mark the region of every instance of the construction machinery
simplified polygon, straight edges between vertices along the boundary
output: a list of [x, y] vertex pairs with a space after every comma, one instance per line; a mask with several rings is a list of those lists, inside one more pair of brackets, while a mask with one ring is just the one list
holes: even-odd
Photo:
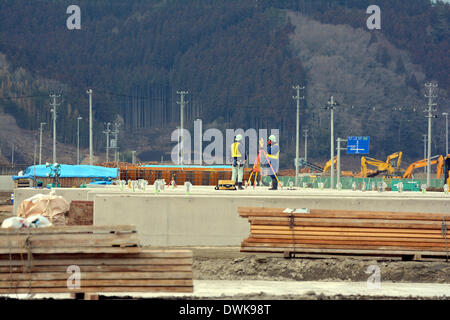
[[[386, 174], [387, 176], [391, 176], [395, 174], [395, 169], [392, 167], [390, 163], [386, 161], [386, 162], [372, 158], [363, 156], [362, 158], [361, 156], [361, 171], [360, 176], [365, 178], [368, 177], [372, 177], [376, 176], [380, 174]], [[375, 170], [367, 169], [367, 165], [371, 165], [377, 168]]]
[[235, 183], [235, 181], [231, 180], [219, 180], [216, 187], [215, 186], [215, 190], [237, 190]]
[[[331, 167], [331, 159], [327, 161], [323, 169], [323, 173], [326, 173]], [[334, 158], [333, 156], [333, 164], [336, 164], [337, 160], [337, 159], [336, 155]]]
[[[400, 167], [402, 160], [402, 155], [404, 154], [400, 151], [391, 154], [387, 156], [386, 161], [383, 161], [376, 159], [368, 157], [361, 157], [361, 173], [357, 176], [362, 177], [373, 177], [382, 174], [388, 177], [394, 178], [396, 177], [400, 178], [402, 170]], [[366, 165], [370, 165], [376, 167], [376, 169], [368, 169]], [[392, 163], [394, 159], [398, 159], [396, 163]]]
[[396, 162], [395, 169], [396, 171], [400, 171], [401, 169], [400, 167], [402, 159], [402, 151], [398, 151], [400, 152], [396, 152], [388, 156], [386, 160], [386, 163], [389, 163], [393, 168], [394, 166], [392, 162], [395, 159], [397, 159], [397, 164]]
[[[328, 172], [331, 167], [331, 160], [328, 160], [325, 165], [323, 169], [322, 173], [324, 173]], [[353, 172], [351, 171], [341, 171], [341, 176], [353, 176]], [[336, 155], [333, 159], [333, 164], [336, 164], [337, 160], [337, 159]]]
[[307, 168], [313, 171], [320, 173], [324, 172], [324, 168], [323, 168], [305, 160], [306, 159], [300, 158], [299, 159], [299, 166], [303, 168]]
[[[408, 179], [412, 177], [413, 171], [417, 168], [421, 168], [427, 166], [428, 158], [413, 162], [406, 170], [403, 175], [403, 179]], [[436, 175], [437, 179], [440, 179], [442, 174], [444, 163], [444, 157], [441, 155], [437, 155], [430, 158], [430, 164], [433, 165], [437, 164], [437, 171]], [[449, 157], [448, 155], [446, 159]]]

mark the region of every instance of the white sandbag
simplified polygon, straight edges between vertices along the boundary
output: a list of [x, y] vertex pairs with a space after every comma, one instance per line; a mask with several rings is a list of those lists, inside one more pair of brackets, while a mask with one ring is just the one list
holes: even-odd
[[65, 217], [65, 212], [69, 211], [69, 204], [63, 197], [55, 195], [53, 191], [49, 195], [37, 194], [29, 198], [22, 201], [17, 210], [17, 216], [25, 218], [35, 215], [41, 215], [45, 217], [49, 220], [52, 225], [57, 226], [61, 226], [66, 224]]
[[11, 217], [4, 220], [1, 226], [1, 228], [19, 229], [21, 228], [30, 226], [29, 225], [29, 224], [24, 218], [18, 217]]
[[25, 219], [26, 223], [28, 223], [31, 228], [35, 228], [48, 227], [52, 225], [50, 221], [45, 217], [41, 215], [32, 215]]

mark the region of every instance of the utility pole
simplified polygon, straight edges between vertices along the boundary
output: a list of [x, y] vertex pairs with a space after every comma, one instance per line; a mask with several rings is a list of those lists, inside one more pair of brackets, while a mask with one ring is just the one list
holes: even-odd
[[89, 96], [89, 159], [90, 165], [93, 165], [93, 124], [92, 105], [92, 93], [93, 93], [92, 89], [88, 89], [87, 92], [87, 93]]
[[308, 137], [308, 129], [305, 129], [304, 131], [305, 145], [304, 158], [306, 162], [307, 160], [307, 153]]
[[300, 100], [305, 98], [302, 96], [301, 98], [300, 94], [300, 90], [305, 88], [298, 85], [291, 87], [296, 91], [297, 95], [292, 97], [297, 101], [297, 105], [296, 126], [296, 152], [295, 167], [296, 171], [295, 176], [295, 186], [297, 187], [298, 186], [299, 162], [298, 164], [299, 154], [299, 129], [300, 123], [299, 125]]
[[80, 133], [79, 121], [83, 119], [82, 118], [80, 115], [78, 118], [77, 116], [77, 165], [81, 164], [80, 163], [80, 155], [79, 151], [80, 147], [80, 140], [79, 131]]
[[448, 143], [448, 113], [446, 112], [441, 114], [444, 115], [446, 119], [446, 151], [445, 155], [448, 155], [449, 154]]
[[39, 155], [39, 165], [41, 165], [42, 161], [42, 135], [43, 125], [47, 124], [45, 122], [41, 122], [40, 125], [40, 138]]
[[60, 95], [51, 94], [50, 96], [53, 100], [54, 101], [50, 104], [52, 107], [51, 111], [53, 112], [53, 163], [56, 163], [56, 120], [57, 116], [56, 107], [60, 105], [56, 103], [56, 98], [60, 97]]
[[[426, 147], [427, 141], [427, 136], [425, 133], [423, 136], [424, 150], [424, 154], [423, 158], [426, 159], [427, 157], [427, 145]], [[424, 167], [424, 173], [428, 172], [427, 171], [427, 167]]]
[[106, 125], [106, 131], [104, 131], [102, 132], [106, 134], [106, 162], [109, 162], [109, 135], [111, 131], [110, 128], [111, 123], [109, 121]]
[[331, 137], [330, 156], [331, 162], [330, 175], [331, 173], [330, 180], [330, 188], [334, 190], [334, 165], [333, 161], [334, 155], [334, 109], [337, 104], [334, 100], [334, 96], [331, 96], [327, 107], [325, 108], [331, 110], [331, 115], [330, 119], [331, 123], [331, 129], [330, 127], [331, 133]]
[[33, 165], [36, 165], [36, 157], [37, 149], [36, 151], [37, 147], [36, 138], [34, 140], [34, 152]]
[[116, 122], [114, 124], [114, 131], [110, 132], [114, 135], [114, 143], [112, 147], [110, 147], [114, 149], [114, 161], [117, 162], [119, 161], [118, 154], [117, 156], [118, 150], [118, 142], [119, 124], [120, 123]]
[[341, 164], [341, 150], [345, 150], [345, 148], [341, 148], [341, 142], [345, 141], [344, 139], [338, 138], [337, 139], [337, 175], [337, 184], [341, 183], [340, 182]]
[[432, 89], [437, 87], [438, 85], [436, 84], [428, 83], [424, 86], [429, 89], [429, 94], [424, 96], [429, 99], [428, 100], [428, 111], [427, 109], [428, 115], [425, 117], [428, 117], [428, 144], [427, 171], [427, 187], [430, 187], [430, 181], [431, 165], [430, 161], [431, 155], [431, 118], [435, 116], [432, 115], [433, 110], [432, 109], [433, 106], [438, 105], [435, 103], [433, 103], [433, 98], [434, 98], [438, 97], [436, 95], [432, 95]]
[[180, 104], [180, 109], [181, 107], [180, 114], [181, 121], [180, 130], [181, 139], [180, 141], [181, 151], [180, 149], [181, 155], [181, 163], [179, 164], [182, 164], [184, 159], [184, 151], [183, 129], [183, 125], [184, 109], [184, 105], [188, 103], [187, 101], [184, 101], [184, 95], [188, 94], [188, 91], [177, 91], [177, 94], [180, 94], [180, 102], [177, 102], [177, 104]]
[[12, 144], [12, 152], [11, 157], [12, 167], [14, 167], [14, 144]]

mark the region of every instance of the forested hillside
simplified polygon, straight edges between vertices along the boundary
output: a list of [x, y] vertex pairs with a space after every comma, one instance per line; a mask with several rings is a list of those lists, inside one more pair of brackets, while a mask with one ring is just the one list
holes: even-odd
[[[438, 114], [444, 111], [450, 82], [448, 70], [450, 66], [448, 22], [450, 15], [450, 6], [440, 3], [433, 5], [427, 0], [377, 0], [382, 12], [382, 30], [369, 31], [366, 27], [368, 1], [282, 0], [189, 0], [77, 1], [81, 11], [81, 30], [68, 30], [66, 25], [68, 1], [5, 1], [0, 2], [0, 52], [5, 54], [3, 71], [0, 75], [0, 97], [28, 96], [22, 99], [0, 99], [0, 109], [15, 116], [20, 127], [37, 130], [41, 121], [51, 122], [48, 93], [60, 93], [58, 141], [69, 144], [76, 144], [76, 118], [80, 115], [86, 120], [88, 116], [87, 88], [93, 88], [96, 125], [95, 144], [97, 152], [104, 152], [103, 122], [121, 121], [121, 150], [133, 148], [159, 155], [171, 152], [170, 133], [179, 123], [178, 90], [187, 90], [186, 126], [191, 126], [194, 119], [201, 118], [206, 126], [213, 124], [220, 128], [280, 128], [285, 156], [284, 166], [293, 166], [295, 127], [295, 106], [293, 85], [306, 85], [301, 111], [301, 129], [308, 127], [311, 137], [310, 157], [325, 160], [329, 152], [329, 132], [328, 115], [324, 109], [330, 95], [334, 95], [341, 105], [341, 115], [337, 114], [337, 134], [343, 137], [360, 134], [372, 136], [371, 155], [383, 157], [390, 151], [404, 150], [412, 159], [422, 156], [421, 136], [426, 128], [424, 86], [425, 81], [436, 80], [439, 84]], [[443, 152], [443, 120], [435, 119], [434, 152]], [[86, 130], [82, 131], [82, 146], [87, 146]]]

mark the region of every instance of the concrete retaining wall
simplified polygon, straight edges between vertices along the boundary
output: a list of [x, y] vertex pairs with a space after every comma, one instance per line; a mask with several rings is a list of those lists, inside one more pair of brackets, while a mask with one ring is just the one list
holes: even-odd
[[264, 197], [260, 196], [198, 195], [120, 195], [94, 194], [94, 225], [123, 224], [131, 224], [136, 225], [142, 245], [173, 246], [239, 246], [242, 240], [250, 235], [249, 224], [246, 219], [239, 217], [236, 209], [240, 206], [251, 206], [281, 208], [299, 208], [378, 211], [450, 213], [450, 197], [442, 198], [418, 198], [366, 197], [310, 196], [297, 197], [285, 196]]
[[0, 175], [0, 192], [12, 192], [14, 188], [14, 183], [12, 179], [12, 176], [6, 176]]

